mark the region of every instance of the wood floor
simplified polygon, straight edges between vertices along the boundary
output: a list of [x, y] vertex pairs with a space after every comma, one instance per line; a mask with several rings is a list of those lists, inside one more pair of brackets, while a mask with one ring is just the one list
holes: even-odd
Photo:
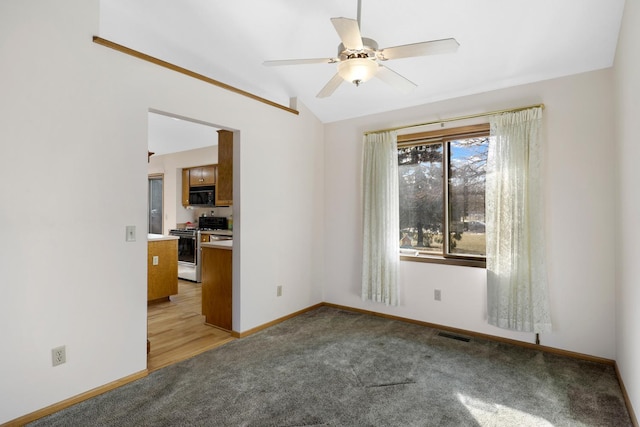
[[150, 351], [147, 357], [147, 367], [150, 372], [191, 357], [205, 351], [219, 346], [234, 339], [228, 332], [204, 324], [204, 317], [201, 313], [201, 284], [179, 280], [178, 294], [170, 297], [169, 301], [152, 302], [148, 306], [148, 339], [150, 343]]

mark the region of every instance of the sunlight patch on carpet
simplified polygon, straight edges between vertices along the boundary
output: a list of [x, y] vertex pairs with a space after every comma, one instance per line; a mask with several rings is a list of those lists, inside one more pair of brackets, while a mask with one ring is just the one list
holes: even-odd
[[474, 398], [458, 393], [457, 397], [475, 419], [481, 427], [496, 426], [508, 426], [535, 427], [553, 427], [553, 424], [542, 418], [510, 407], [494, 403], [490, 403], [479, 399]]

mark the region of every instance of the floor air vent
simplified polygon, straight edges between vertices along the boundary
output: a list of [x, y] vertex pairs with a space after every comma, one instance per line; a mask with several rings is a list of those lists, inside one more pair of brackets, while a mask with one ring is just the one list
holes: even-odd
[[444, 332], [439, 332], [438, 335], [439, 336], [443, 337], [457, 340], [465, 342], [469, 342], [470, 340], [469, 338], [463, 337], [457, 335], [451, 334]]

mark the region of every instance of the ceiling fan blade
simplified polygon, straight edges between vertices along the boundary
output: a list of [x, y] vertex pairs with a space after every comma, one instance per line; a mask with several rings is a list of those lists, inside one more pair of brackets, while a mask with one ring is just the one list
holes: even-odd
[[335, 58], [312, 58], [308, 59], [300, 59], [280, 60], [276, 60], [264, 61], [263, 64], [265, 66], [274, 66], [297, 65], [311, 64], [326, 63], [337, 63], [339, 59]]
[[351, 50], [363, 50], [363, 45], [360, 31], [357, 20], [340, 17], [330, 19], [335, 28], [345, 48]]
[[379, 64], [378, 70], [375, 76], [396, 89], [402, 93], [408, 93], [416, 87], [417, 85], [389, 68]]
[[343, 79], [340, 75], [336, 73], [323, 88], [316, 96], [318, 98], [323, 98], [328, 97], [333, 94], [333, 93], [340, 85], [343, 81]]
[[446, 39], [436, 40], [385, 48], [378, 51], [378, 59], [382, 60], [386, 60], [427, 55], [446, 53], [453, 53], [458, 49], [459, 43], [453, 38]]

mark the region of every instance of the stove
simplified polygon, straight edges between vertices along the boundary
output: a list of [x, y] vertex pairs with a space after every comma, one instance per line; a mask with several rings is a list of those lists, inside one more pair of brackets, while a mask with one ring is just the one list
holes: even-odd
[[170, 235], [178, 237], [178, 278], [197, 282], [201, 282], [200, 260], [201, 256], [199, 246], [200, 235], [198, 230], [192, 229], [173, 229], [169, 231]]
[[195, 236], [196, 234], [199, 230], [194, 228], [181, 228], [177, 229], [173, 229], [169, 230], [170, 235], [181, 236]]
[[[201, 282], [201, 243], [203, 239], [201, 234], [219, 234], [223, 236], [228, 236], [233, 235], [231, 231], [227, 229], [227, 219], [224, 217], [200, 217], [198, 223], [198, 228], [192, 227], [174, 229], [170, 230], [168, 234], [179, 237], [178, 244], [178, 278], [188, 280], [199, 283]], [[206, 241], [210, 241], [211, 236], [206, 236]]]

